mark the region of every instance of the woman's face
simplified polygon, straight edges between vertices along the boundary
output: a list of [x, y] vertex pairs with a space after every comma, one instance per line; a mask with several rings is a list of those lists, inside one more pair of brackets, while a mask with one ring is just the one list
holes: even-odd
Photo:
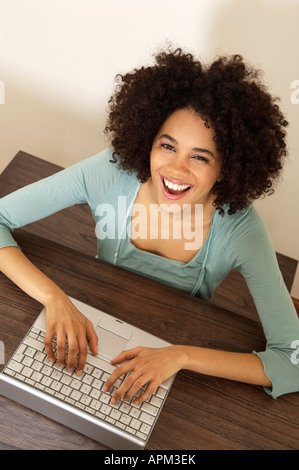
[[193, 110], [188, 108], [177, 110], [167, 118], [158, 133], [153, 143], [150, 157], [151, 175], [150, 183], [153, 198], [157, 204], [165, 203], [169, 206], [173, 204], [205, 204], [216, 198], [212, 194], [211, 190], [220, 176], [221, 166], [221, 161], [215, 146], [213, 129], [206, 127], [201, 117]]

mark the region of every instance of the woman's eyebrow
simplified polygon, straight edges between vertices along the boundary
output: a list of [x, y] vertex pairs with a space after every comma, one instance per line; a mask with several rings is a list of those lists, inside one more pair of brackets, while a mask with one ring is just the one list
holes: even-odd
[[[196, 147], [191, 150], [201, 153], [204, 153], [214, 158], [215, 158], [215, 156], [210, 150], [203, 148], [198, 148]], [[172, 137], [167, 134], [161, 134], [163, 135], [159, 136], [159, 139], [166, 138], [172, 142], [173, 143], [178, 144], [178, 142]]]

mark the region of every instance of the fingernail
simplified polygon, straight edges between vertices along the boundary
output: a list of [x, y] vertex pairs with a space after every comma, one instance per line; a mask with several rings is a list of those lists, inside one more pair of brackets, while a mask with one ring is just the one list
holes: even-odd
[[103, 387], [103, 391], [107, 392], [108, 390], [108, 386], [107, 388], [106, 383]]
[[116, 399], [113, 397], [112, 397], [110, 402], [112, 403], [110, 404], [115, 404], [116, 403]]
[[76, 375], [79, 376], [83, 375], [82, 374], [82, 370], [78, 370], [80, 371], [76, 371]]

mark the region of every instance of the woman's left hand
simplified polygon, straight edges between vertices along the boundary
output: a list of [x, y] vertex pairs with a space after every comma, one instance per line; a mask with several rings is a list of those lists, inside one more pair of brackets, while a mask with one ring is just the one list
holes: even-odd
[[181, 346], [171, 346], [163, 348], [153, 348], [137, 347], [130, 350], [124, 351], [111, 361], [115, 365], [128, 361], [116, 368], [107, 381], [103, 390], [109, 391], [117, 379], [129, 372], [131, 373], [124, 379], [122, 383], [113, 395], [110, 403], [114, 404], [123, 396], [125, 401], [130, 401], [135, 394], [146, 384], [148, 385], [144, 392], [133, 401], [137, 404], [145, 400], [154, 393], [160, 384], [179, 371], [182, 367], [182, 360], [184, 356]]

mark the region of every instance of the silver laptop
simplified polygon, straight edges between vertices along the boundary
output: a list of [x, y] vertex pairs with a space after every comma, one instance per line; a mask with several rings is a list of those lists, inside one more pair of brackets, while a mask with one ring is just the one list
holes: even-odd
[[[74, 304], [93, 324], [99, 338], [99, 348], [97, 356], [88, 353], [84, 373], [79, 378], [75, 373], [62, 368], [57, 362], [52, 364], [45, 353], [44, 338], [46, 327], [46, 318], [44, 309], [40, 314], [13, 355], [0, 374], [0, 394], [26, 406], [99, 442], [112, 449], [142, 449], [146, 446], [174, 380], [174, 376], [164, 382], [148, 400], [138, 405], [133, 404], [134, 397], [130, 402], [120, 400], [116, 405], [111, 405], [110, 400], [113, 389], [107, 393], [103, 391], [103, 386], [110, 374], [115, 368], [110, 361], [123, 350], [138, 346], [155, 347], [163, 347], [171, 345], [161, 339], [71, 297]], [[114, 386], [119, 387], [122, 379], [118, 379]]]

